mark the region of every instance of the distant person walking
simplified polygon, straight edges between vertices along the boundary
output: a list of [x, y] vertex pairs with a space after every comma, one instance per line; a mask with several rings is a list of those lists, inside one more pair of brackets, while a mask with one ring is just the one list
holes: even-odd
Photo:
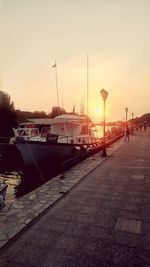
[[146, 124], [144, 124], [144, 130], [146, 133], [146, 128], [147, 128]]
[[129, 134], [130, 134], [128, 126], [127, 127], [125, 133], [125, 143], [127, 139], [128, 143], [129, 141]]

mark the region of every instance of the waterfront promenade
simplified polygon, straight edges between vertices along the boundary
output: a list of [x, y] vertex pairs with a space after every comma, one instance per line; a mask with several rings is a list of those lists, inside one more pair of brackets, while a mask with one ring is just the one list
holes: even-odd
[[0, 240], [1, 244], [0, 259], [0, 266], [5, 267], [38, 267], [48, 266], [57, 267], [66, 266], [70, 267], [79, 266], [89, 266], [132, 267], [139, 266], [146, 267], [150, 266], [150, 155], [150, 130], [148, 127], [147, 132], [137, 132], [130, 136], [130, 142], [124, 142], [124, 138], [108, 149], [108, 158], [102, 158], [99, 153], [84, 161], [73, 168], [62, 176], [57, 177], [45, 185], [17, 201], [10, 207], [6, 207], [6, 209], [0, 213]]

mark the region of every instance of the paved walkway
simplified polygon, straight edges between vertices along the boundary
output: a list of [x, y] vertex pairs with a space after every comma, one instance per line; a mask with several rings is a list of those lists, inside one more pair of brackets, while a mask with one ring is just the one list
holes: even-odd
[[[59, 266], [121, 266], [139, 266], [146, 267], [150, 266], [150, 156], [149, 150], [150, 146], [150, 129], [146, 132], [136, 132], [136, 134], [130, 137], [130, 142], [126, 142], [120, 141], [112, 147], [110, 153], [112, 155], [105, 160], [97, 154], [78, 165], [67, 173], [65, 173], [65, 177], [56, 177], [52, 182], [50, 187], [48, 183], [41, 188], [30, 195], [26, 196], [27, 200], [18, 200], [16, 204], [14, 203], [12, 209], [4, 210], [5, 216], [0, 215], [4, 219], [0, 221], [2, 231], [0, 233], [1, 247], [5, 244], [1, 251], [1, 255], [0, 266], [6, 267], [37, 266]], [[13, 226], [16, 222], [16, 229], [11, 232], [10, 225], [11, 221]], [[116, 145], [121, 147], [112, 154]], [[72, 190], [68, 192], [80, 179], [81, 180]], [[17, 224], [17, 218], [21, 218], [19, 222], [20, 228]], [[47, 211], [43, 212], [46, 204]], [[61, 201], [54, 202], [61, 197]], [[21, 230], [20, 234], [15, 235]]]

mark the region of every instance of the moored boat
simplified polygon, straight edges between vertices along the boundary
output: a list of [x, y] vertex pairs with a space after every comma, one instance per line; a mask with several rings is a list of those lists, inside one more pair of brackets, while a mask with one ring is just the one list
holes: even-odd
[[[51, 123], [48, 125], [41, 123], [40, 128], [36, 125], [31, 123], [29, 124], [23, 124], [16, 129], [14, 129], [14, 137], [10, 139], [10, 144], [4, 144], [0, 143], [0, 164], [7, 162], [7, 167], [9, 164], [14, 166], [16, 163], [20, 162], [21, 166], [30, 167], [34, 166], [38, 171], [47, 169], [56, 170], [60, 168], [69, 166], [73, 164], [102, 149], [103, 145], [103, 139], [97, 136], [99, 136], [97, 131], [88, 117], [74, 114], [63, 114], [53, 119], [51, 119]], [[122, 135], [122, 131], [118, 128], [109, 132], [108, 137], [106, 134], [106, 141], [108, 145], [113, 142], [118, 135], [119, 139]]]
[[87, 156], [91, 152], [96, 152], [102, 145], [101, 138], [96, 137], [95, 133], [92, 128], [92, 125], [90, 121], [86, 116], [82, 116], [73, 114], [64, 114], [55, 118], [51, 124], [48, 130], [46, 135], [42, 139], [42, 134], [37, 136], [34, 138], [27, 138], [22, 135], [20, 138], [16, 137], [14, 141], [15, 146], [21, 155], [25, 166], [29, 166], [34, 165], [39, 166], [48, 164], [52, 166], [59, 166], [63, 164], [63, 162], [80, 160]]

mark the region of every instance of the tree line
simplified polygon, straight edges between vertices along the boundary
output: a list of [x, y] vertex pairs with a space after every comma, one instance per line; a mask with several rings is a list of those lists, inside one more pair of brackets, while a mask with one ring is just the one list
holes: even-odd
[[47, 114], [46, 112], [42, 111], [37, 111], [31, 112], [27, 111], [23, 111], [16, 109], [15, 108], [14, 103], [15, 102], [11, 101], [11, 98], [8, 93], [4, 92], [5, 91], [0, 91], [0, 137], [8, 137], [13, 136], [13, 132], [12, 129], [13, 127], [17, 127], [20, 122], [24, 122], [30, 119], [37, 118], [54, 118], [59, 115], [66, 113], [66, 111], [65, 110], [61, 108], [56, 106], [52, 107], [52, 111]]
[[[72, 112], [67, 112], [63, 109], [62, 108], [57, 106], [53, 106], [51, 111], [48, 114], [43, 111], [36, 111], [32, 112], [26, 111], [16, 110], [13, 101], [11, 101], [11, 98], [8, 93], [4, 92], [5, 91], [0, 91], [0, 137], [8, 137], [13, 136], [13, 132], [12, 129], [13, 127], [17, 127], [20, 122], [24, 122], [31, 119], [38, 118], [54, 118], [59, 115], [66, 113], [72, 114], [76, 114], [75, 113], [74, 109]], [[147, 113], [138, 118], [134, 118], [133, 121], [135, 124], [139, 124], [146, 123], [150, 126], [150, 113]]]

